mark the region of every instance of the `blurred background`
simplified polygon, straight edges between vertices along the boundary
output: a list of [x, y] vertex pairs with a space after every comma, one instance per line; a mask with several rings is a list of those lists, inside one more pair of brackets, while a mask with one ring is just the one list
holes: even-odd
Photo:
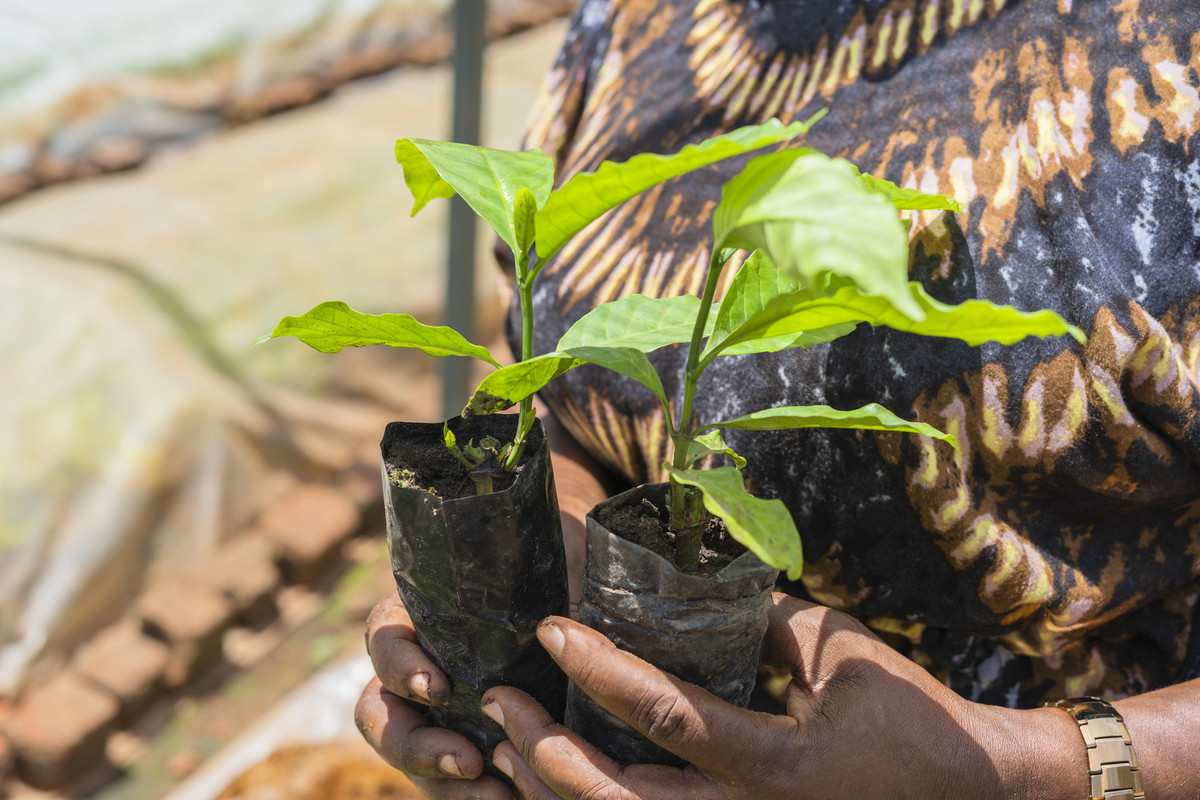
[[[383, 537], [377, 442], [386, 421], [441, 419], [440, 365], [419, 353], [365, 347], [326, 357], [289, 338], [251, 346], [282, 318], [335, 298], [368, 313], [407, 312], [431, 324], [444, 321], [449, 203], [434, 203], [417, 218], [392, 150], [397, 137], [451, 138], [455, 0], [0, 0], [0, 654], [0, 798], [401, 798], [412, 790], [359, 743], [350, 712], [371, 671], [362, 654], [362, 624], [371, 606], [393, 587]], [[487, 17], [481, 105], [483, 144], [513, 149], [563, 38], [574, 0], [478, 0]], [[498, 343], [508, 293], [491, 261], [491, 236], [481, 232], [474, 250], [474, 341]]]

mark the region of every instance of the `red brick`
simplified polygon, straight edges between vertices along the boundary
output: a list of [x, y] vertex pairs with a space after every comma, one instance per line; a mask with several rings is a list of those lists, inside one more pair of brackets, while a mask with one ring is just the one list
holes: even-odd
[[37, 789], [56, 789], [104, 763], [105, 744], [108, 734], [115, 728], [120, 706], [116, 698], [82, 679], [71, 671], [65, 671], [27, 693], [18, 703], [10, 723], [9, 737], [15, 753], [17, 773], [21, 779]]
[[138, 599], [136, 607], [145, 632], [164, 641], [170, 646], [171, 654], [164, 676], [167, 687], [176, 688], [221, 662], [222, 635], [231, 625], [234, 613], [232, 604], [219, 589], [193, 575], [179, 574], [155, 582]]
[[114, 137], [96, 141], [87, 151], [88, 162], [103, 172], [114, 172], [130, 169], [139, 165], [146, 160], [148, 153], [146, 146], [134, 137]]
[[239, 620], [253, 627], [260, 627], [271, 622], [278, 615], [274, 597], [282, 582], [281, 572], [276, 562], [279, 551], [278, 545], [266, 537], [251, 535], [244, 535], [223, 545], [199, 569], [205, 580], [221, 590], [230, 601]]
[[286, 580], [291, 583], [310, 582], [328, 572], [340, 559], [341, 544], [356, 532], [361, 522], [360, 510], [347, 495], [326, 486], [307, 484], [298, 487], [262, 516], [259, 522], [260, 533], [279, 545], [281, 562]]
[[160, 640], [147, 636], [135, 620], [127, 620], [102, 630], [77, 656], [74, 667], [77, 673], [117, 698], [121, 707], [119, 723], [126, 726], [136, 720], [164, 691], [164, 676], [170, 662], [171, 652], [168, 646]]
[[47, 153], [42, 153], [37, 158], [32, 169], [32, 176], [35, 181], [43, 185], [57, 183], [77, 177], [79, 170], [78, 165], [65, 158]]

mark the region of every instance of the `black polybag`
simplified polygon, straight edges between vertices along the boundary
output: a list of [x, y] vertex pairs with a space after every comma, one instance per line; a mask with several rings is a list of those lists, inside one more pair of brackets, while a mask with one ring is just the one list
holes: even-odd
[[[645, 498], [660, 508], [666, 504], [667, 483], [640, 486], [604, 501], [587, 515], [587, 559], [579, 621], [603, 634], [618, 646], [682, 680], [699, 685], [730, 703], [745, 707], [754, 687], [777, 571], [747, 551], [711, 578], [686, 574], [660, 556], [611, 532], [597, 521], [598, 510], [607, 504], [625, 507], [640, 505]], [[660, 748], [603, 709], [573, 683], [568, 688], [566, 725], [622, 765], [653, 763], [681, 766], [687, 762]]]
[[[534, 628], [547, 615], [567, 615], [569, 606], [566, 566], [557, 501], [545, 432], [536, 420], [512, 486], [500, 491], [478, 496], [463, 469], [466, 497], [440, 497], [425, 491], [398, 486], [389, 476], [399, 467], [420, 473], [433, 464], [446, 465], [452, 459], [443, 442], [443, 423], [389, 423], [381, 443], [388, 541], [393, 571], [400, 595], [416, 629], [420, 646], [449, 678], [452, 692], [447, 703], [430, 709], [436, 725], [461, 733], [478, 746], [488, 762], [495, 745], [507, 738], [501, 728], [481, 713], [480, 697], [490, 686], [515, 686], [536, 698], [556, 719], [562, 719], [567, 679], [537, 641]], [[512, 441], [517, 421], [515, 414], [454, 419], [449, 424], [460, 445], [490, 435], [503, 442]]]

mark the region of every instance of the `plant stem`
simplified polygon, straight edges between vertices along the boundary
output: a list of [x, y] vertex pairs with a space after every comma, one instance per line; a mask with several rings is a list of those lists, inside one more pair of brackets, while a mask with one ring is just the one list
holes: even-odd
[[[533, 300], [533, 275], [529, 272], [528, 253], [516, 253], [517, 286], [522, 323], [521, 361], [527, 361], [533, 357], [533, 323], [534, 319]], [[532, 425], [533, 403], [532, 396], [528, 396], [520, 402], [518, 418], [518, 434], [508, 458], [503, 466], [507, 470], [513, 470], [521, 459], [525, 445], [526, 433]]]
[[[700, 370], [699, 361], [703, 345], [705, 331], [724, 263], [720, 260], [721, 254], [718, 250], [710, 258], [706, 282], [689, 347], [685, 375], [683, 395], [678, 421], [672, 434], [673, 451], [672, 466], [680, 470], [687, 469], [687, 451], [694, 432], [691, 416], [693, 399]], [[670, 525], [676, 533], [677, 553], [682, 558], [685, 551], [694, 550], [698, 559], [699, 524], [704, 518], [704, 510], [699, 491], [671, 479], [669, 498]], [[694, 548], [692, 538], [698, 539]]]
[[690, 440], [693, 429], [691, 422], [691, 411], [696, 385], [699, 375], [699, 360], [703, 345], [704, 334], [724, 262], [718, 262], [720, 252], [713, 254], [710, 260], [706, 282], [688, 351], [682, 404], [676, 429], [675, 450], [672, 463], [678, 469], [686, 468], [686, 447], [681, 451], [678, 445]]

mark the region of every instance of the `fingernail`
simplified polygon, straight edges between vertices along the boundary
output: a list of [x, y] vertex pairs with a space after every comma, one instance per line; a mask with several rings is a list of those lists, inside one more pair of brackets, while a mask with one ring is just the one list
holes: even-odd
[[487, 699], [482, 706], [482, 712], [502, 727], [504, 726], [504, 718], [502, 710], [493, 699]]
[[416, 696], [427, 701], [431, 701], [429, 690], [429, 681], [428, 676], [424, 673], [419, 673], [410, 678], [409, 685], [410, 691]]
[[537, 628], [537, 635], [542, 644], [551, 655], [556, 656], [561, 654], [565, 646], [565, 636], [561, 628], [553, 623], [546, 623]]
[[509, 778], [512, 779], [514, 770], [511, 762], [508, 757], [502, 754], [493, 756], [493, 765]]
[[441, 757], [438, 763], [439, 769], [444, 773], [458, 777], [464, 777], [464, 774], [460, 768], [454, 755], [452, 754], [446, 754]]

